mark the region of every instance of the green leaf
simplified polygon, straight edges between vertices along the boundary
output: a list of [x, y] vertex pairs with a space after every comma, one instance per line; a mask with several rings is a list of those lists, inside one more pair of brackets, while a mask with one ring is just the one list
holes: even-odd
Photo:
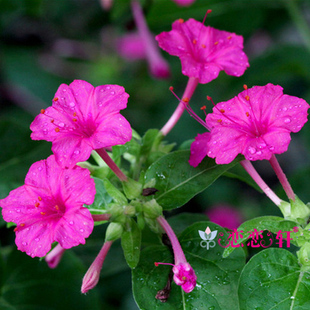
[[124, 255], [128, 264], [130, 268], [135, 268], [137, 265], [139, 261], [140, 256], [141, 236], [141, 232], [136, 222], [132, 219], [131, 219], [129, 223], [130, 223], [128, 229], [123, 232], [121, 240], [121, 244], [124, 252]]
[[238, 158], [228, 165], [217, 165], [213, 159], [206, 157], [200, 165], [195, 168], [189, 165], [188, 161], [190, 156], [190, 150], [179, 150], [164, 156], [150, 166], [146, 172], [145, 179], [145, 183], [149, 182], [153, 179], [157, 180], [154, 187], [159, 191], [155, 194], [155, 198], [162, 207], [167, 210], [179, 207], [183, 205], [196, 195], [208, 187], [221, 175], [236, 164], [240, 160]]
[[194, 269], [197, 276], [197, 287], [190, 293], [186, 293], [178, 286], [173, 281], [170, 296], [165, 304], [155, 299], [156, 293], [165, 287], [171, 267], [162, 265], [155, 267], [153, 262], [158, 262], [173, 263], [173, 257], [167, 247], [163, 246], [150, 246], [145, 248], [141, 253], [141, 258], [137, 267], [132, 270], [133, 290], [135, 299], [140, 309], [159, 309], [170, 310], [199, 309], [203, 310], [208, 309], [219, 310], [226, 309], [229, 303], [229, 309], [233, 310], [238, 309], [237, 283], [242, 269], [245, 263], [245, 259], [244, 252], [240, 249], [234, 252], [232, 256], [226, 259], [222, 258], [223, 247], [222, 249], [214, 238], [214, 247], [207, 249], [200, 244], [202, 240], [199, 234], [199, 230], [204, 230], [209, 226], [212, 231], [218, 230], [226, 236], [227, 234], [223, 228], [211, 222], [199, 222], [189, 227], [179, 236], [179, 240], [188, 261]]
[[[237, 231], [242, 232], [241, 235], [243, 236], [234, 242], [235, 245], [240, 244], [246, 241], [255, 228], [257, 231], [265, 230], [269, 230], [273, 233], [277, 233], [281, 230], [284, 232], [293, 230], [294, 227], [297, 227], [297, 223], [292, 221], [286, 220], [280, 217], [272, 216], [262, 216], [264, 217], [259, 217], [245, 222], [238, 227]], [[223, 257], [228, 257], [237, 247], [228, 246], [223, 253]], [[293, 240], [292, 243], [297, 244], [297, 242]], [[292, 232], [291, 237], [294, 237]]]
[[127, 200], [123, 193], [116, 188], [107, 178], [104, 178], [103, 181], [104, 188], [105, 188], [107, 193], [112, 197], [115, 202], [122, 205], [126, 205], [127, 204]]
[[93, 178], [95, 182], [96, 189], [96, 193], [94, 201], [92, 205], [86, 207], [92, 212], [101, 211], [106, 211], [108, 208], [108, 204], [112, 202], [112, 197], [110, 196], [105, 188], [103, 181], [104, 180], [94, 177]]
[[[37, 309], [35, 310], [52, 309], [62, 310], [69, 309], [74, 309], [79, 310], [90, 309], [99, 310], [100, 306], [99, 296], [95, 290], [90, 294], [85, 296], [80, 293], [81, 280], [86, 270], [86, 268], [72, 251], [66, 251], [59, 265], [56, 269], [50, 269], [45, 262], [38, 259], [34, 259], [29, 257], [24, 253], [14, 250], [7, 258], [4, 273], [1, 277], [2, 283], [0, 290], [0, 309], [17, 310], [26, 310]], [[66, 295], [64, 299], [60, 296], [61, 292]]]
[[310, 285], [310, 272], [301, 270], [296, 257], [287, 250], [274, 248], [270, 248], [262, 251], [253, 257], [244, 268], [241, 274], [239, 285], [239, 290], [240, 310], [267, 309], [281, 310], [285, 309], [296, 310], [303, 310], [310, 309], [310, 301], [309, 297]]

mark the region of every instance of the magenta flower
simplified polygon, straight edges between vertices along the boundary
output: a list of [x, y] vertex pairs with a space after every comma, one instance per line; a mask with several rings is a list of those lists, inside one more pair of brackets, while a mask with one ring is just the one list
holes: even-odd
[[235, 76], [241, 76], [249, 65], [247, 57], [243, 51], [243, 37], [232, 33], [215, 29], [209, 26], [205, 26], [200, 22], [193, 19], [186, 21], [179, 19], [172, 24], [172, 30], [169, 32], [164, 32], [156, 36], [159, 46], [170, 54], [180, 58], [182, 67], [182, 73], [187, 76], [198, 78], [200, 83], [204, 84], [209, 82], [216, 78], [221, 70], [224, 70], [227, 74]]
[[239, 210], [231, 206], [227, 205], [217, 205], [206, 211], [205, 213], [209, 218], [209, 220], [223, 227], [230, 229], [236, 229], [241, 225], [242, 221], [242, 216]]
[[193, 269], [186, 259], [182, 249], [178, 240], [174, 232], [166, 220], [160, 215], [157, 219], [158, 222], [164, 230], [170, 240], [173, 250], [174, 254], [174, 258], [175, 264], [155, 262], [155, 266], [158, 266], [160, 264], [173, 266], [172, 270], [174, 274], [174, 281], [177, 285], [181, 286], [185, 293], [190, 293], [196, 286], [197, 277]]
[[41, 112], [32, 123], [30, 127], [32, 131], [31, 138], [34, 140], [44, 140], [52, 142], [52, 150], [62, 167], [72, 167], [78, 162], [87, 160], [93, 150], [120, 144], [124, 144], [130, 140], [132, 135], [132, 131], [129, 122], [118, 112], [126, 107], [129, 95], [125, 92], [123, 87], [116, 85], [105, 85], [94, 87], [85, 81], [79, 80], [75, 80], [69, 86], [65, 84], [60, 85], [55, 95], [52, 106]]
[[253, 161], [266, 159], [270, 160], [273, 154], [279, 154], [286, 151], [290, 142], [290, 132], [298, 132], [307, 121], [307, 111], [309, 106], [305, 100], [292, 96], [284, 95], [282, 87], [271, 84], [265, 86], [255, 86], [249, 89], [245, 85], [245, 90], [236, 97], [228, 101], [218, 103], [213, 109], [213, 113], [208, 114], [206, 118], [205, 127], [211, 131], [203, 135], [199, 135], [191, 147], [191, 155], [189, 163], [193, 166], [197, 166], [204, 156], [208, 156], [216, 159], [216, 164], [229, 164], [239, 153], [244, 155], [246, 159]]
[[121, 37], [117, 40], [117, 50], [120, 55], [124, 58], [128, 60], [136, 60], [145, 59], [146, 57], [146, 53], [145, 44], [142, 37], [136, 32], [131, 32], [133, 33], [128, 33]]
[[180, 6], [189, 6], [197, 0], [173, 0], [174, 2]]
[[106, 241], [102, 247], [99, 253], [96, 258], [91, 265], [86, 273], [83, 278], [81, 290], [82, 293], [86, 293], [91, 289], [95, 287], [99, 281], [100, 275], [101, 270], [106, 256], [113, 242], [114, 241]]
[[60, 262], [63, 255], [65, 251], [66, 250], [59, 245], [61, 244], [57, 244], [45, 257], [45, 260], [49, 267], [49, 268], [53, 269], [57, 267]]
[[71, 169], [62, 169], [55, 160], [53, 155], [44, 160], [34, 163], [30, 168], [26, 176], [24, 185], [10, 192], [9, 196], [1, 200], [2, 214], [5, 221], [16, 223], [17, 227], [15, 228], [16, 236], [15, 242], [19, 250], [25, 252], [32, 257], [44, 257], [51, 248], [51, 244], [56, 241], [65, 249], [85, 243], [85, 239], [89, 236], [93, 229], [94, 223], [90, 213], [88, 209], [83, 207], [83, 204], [92, 205], [96, 193], [94, 180], [90, 178], [90, 172], [86, 169], [76, 166]]

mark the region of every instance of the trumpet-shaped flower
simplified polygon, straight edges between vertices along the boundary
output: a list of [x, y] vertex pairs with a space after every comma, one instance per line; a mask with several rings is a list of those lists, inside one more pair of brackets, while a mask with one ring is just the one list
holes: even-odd
[[249, 65], [247, 57], [243, 51], [243, 37], [232, 33], [215, 29], [209, 26], [205, 26], [200, 22], [190, 18], [186, 23], [183, 19], [179, 19], [172, 24], [172, 30], [168, 32], [164, 32], [156, 36], [159, 46], [168, 53], [180, 57], [182, 68], [182, 73], [187, 76], [198, 78], [200, 83], [204, 84], [209, 82], [216, 78], [221, 70], [224, 70], [228, 75], [241, 76]]
[[94, 87], [85, 81], [79, 80], [75, 80], [70, 85], [62, 84], [58, 89], [53, 100], [53, 105], [40, 113], [32, 123], [30, 127], [32, 131], [31, 138], [34, 140], [44, 140], [52, 142], [52, 150], [62, 167], [72, 167], [78, 162], [87, 160], [93, 150], [125, 143], [131, 139], [132, 132], [129, 122], [118, 112], [126, 107], [129, 95], [125, 92], [123, 87], [116, 85], [105, 85]]
[[53, 155], [48, 158], [35, 163], [31, 166], [26, 176], [24, 185], [10, 192], [9, 196], [1, 200], [2, 214], [5, 221], [16, 223], [16, 237], [15, 241], [19, 250], [25, 252], [32, 257], [44, 257], [50, 249], [53, 242], [57, 241], [63, 249], [67, 249], [85, 243], [85, 239], [89, 236], [93, 229], [94, 223], [90, 213], [88, 209], [83, 207], [83, 204], [92, 204], [96, 193], [94, 181], [90, 178], [90, 174], [88, 170], [77, 166], [71, 169], [60, 168]]
[[308, 103], [303, 99], [283, 94], [282, 87], [271, 84], [264, 86], [255, 86], [249, 89], [245, 88], [239, 95], [228, 101], [218, 103], [213, 109], [213, 113], [208, 114], [206, 118], [205, 127], [211, 131], [203, 135], [198, 135], [191, 147], [191, 151], [190, 164], [196, 167], [205, 155], [216, 159], [216, 164], [225, 164], [229, 163], [239, 154], [243, 154], [246, 159], [253, 161], [258, 160], [271, 159], [273, 154], [279, 154], [286, 151], [290, 142], [290, 132], [298, 132], [307, 121], [307, 111], [309, 107]]

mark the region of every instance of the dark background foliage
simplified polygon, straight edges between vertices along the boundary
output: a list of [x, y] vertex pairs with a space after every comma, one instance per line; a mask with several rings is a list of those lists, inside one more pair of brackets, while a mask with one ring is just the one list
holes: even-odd
[[[115, 43], [119, 36], [134, 28], [129, 0], [115, 0], [110, 12], [103, 11], [98, 0], [0, 0], [0, 198], [7, 196], [9, 191], [23, 184], [24, 178], [31, 164], [36, 161], [47, 157], [51, 152], [49, 142], [31, 141], [29, 125], [40, 109], [49, 106], [60, 83], [69, 83], [74, 79], [86, 80], [94, 85], [111, 84], [123, 85], [130, 96], [128, 107], [123, 114], [141, 135], [151, 126], [161, 128], [174, 110], [178, 102], [168, 89], [173, 84], [176, 93], [181, 96], [188, 78], [181, 74], [179, 59], [162, 52], [171, 65], [172, 75], [168, 80], [156, 80], [149, 75], [147, 65], [145, 61], [127, 62], [115, 52]], [[206, 24], [245, 36], [245, 50], [249, 57], [250, 67], [241, 78], [237, 78], [221, 73], [217, 79], [205, 85], [199, 85], [190, 104], [198, 114], [200, 106], [207, 104], [206, 95], [212, 96], [215, 102], [228, 100], [240, 92], [244, 83], [250, 86], [272, 83], [282, 85], [286, 94], [302, 97], [310, 103], [310, 39], [309, 30], [310, 6], [308, 1], [280, 0], [197, 0], [190, 8], [179, 7], [171, 0], [146, 0], [142, 2], [150, 29], [154, 34], [171, 30], [171, 23], [178, 18], [187, 19], [191, 17], [202, 21], [207, 10], [212, 9], [212, 13], [207, 17]], [[66, 252], [63, 260], [57, 269], [49, 270], [44, 261], [30, 258], [16, 250], [13, 231], [0, 218], [0, 309], [136, 309], [131, 293], [131, 276], [118, 243], [113, 244], [105, 262], [99, 285], [86, 296], [80, 294], [80, 286], [83, 275], [101, 247], [104, 237], [104, 226], [97, 227], [85, 245]], [[234, 180], [222, 177], [208, 189], [179, 210], [200, 213], [217, 204], [228, 204], [238, 209], [246, 220], [259, 215], [279, 215], [278, 211], [269, 200], [248, 186]], [[300, 133], [294, 134], [288, 152], [278, 157], [296, 192], [304, 202], [310, 201], [309, 174], [310, 129], [307, 123]], [[167, 137], [168, 141], [180, 144], [185, 140], [193, 138], [205, 130], [188, 115], [184, 114], [181, 120]], [[260, 162], [255, 165], [270, 186], [285, 199], [268, 164]]]

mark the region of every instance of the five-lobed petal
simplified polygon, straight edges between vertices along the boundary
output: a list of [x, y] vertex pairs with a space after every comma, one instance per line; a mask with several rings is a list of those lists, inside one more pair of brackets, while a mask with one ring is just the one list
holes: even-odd
[[43, 257], [51, 248], [51, 244], [56, 241], [65, 249], [85, 243], [85, 239], [89, 236], [93, 229], [94, 224], [89, 210], [83, 207], [83, 204], [92, 204], [96, 192], [94, 180], [90, 178], [90, 174], [88, 170], [77, 166], [69, 169], [64, 169], [56, 162], [54, 154], [45, 160], [34, 163], [30, 168], [27, 174], [24, 185], [10, 192], [9, 196], [1, 200], [2, 214], [5, 221], [16, 223], [16, 242], [18, 249], [26, 253], [32, 257]]
[[201, 22], [191, 19], [185, 22], [181, 19], [176, 21], [172, 25], [172, 30], [169, 32], [164, 32], [156, 36], [159, 46], [170, 54], [180, 57], [182, 68], [182, 73], [187, 76], [198, 78], [200, 83], [204, 84], [209, 82], [216, 78], [221, 70], [224, 70], [227, 74], [235, 76], [241, 76], [249, 65], [247, 56], [243, 51], [243, 37], [232, 33], [215, 29], [209, 26], [204, 26]]
[[70, 85], [62, 84], [58, 89], [53, 100], [53, 104], [36, 117], [29, 128], [32, 130], [31, 138], [34, 140], [46, 140], [52, 142], [52, 150], [56, 157], [56, 160], [64, 167], [72, 167], [78, 162], [87, 160], [93, 150], [120, 144], [124, 144], [130, 140], [132, 135], [131, 127], [129, 123], [119, 112], [127, 106], [127, 101], [129, 96], [125, 91], [123, 87], [116, 85], [105, 85], [94, 87], [86, 81], [78, 80], [74, 80]]
[[187, 293], [191, 292], [195, 287], [196, 285], [197, 277], [193, 269], [189, 263], [185, 262], [178, 265], [175, 265], [172, 270], [173, 270], [174, 276], [174, 280], [176, 284], [181, 286], [183, 290]]
[[252, 161], [259, 160], [269, 160], [273, 154], [279, 154], [286, 151], [290, 142], [290, 132], [298, 132], [307, 121], [307, 111], [309, 107], [308, 103], [304, 100], [300, 98], [283, 94], [283, 89], [279, 85], [268, 84], [265, 86], [255, 86], [240, 93], [239, 95], [228, 101], [218, 103], [213, 109], [213, 113], [208, 114], [206, 118], [206, 127], [211, 129], [210, 133], [198, 136], [191, 147], [191, 155], [190, 162], [193, 166], [197, 166], [202, 159], [204, 154], [216, 159], [216, 164], [228, 164], [239, 154], [243, 154], [245, 158]]

